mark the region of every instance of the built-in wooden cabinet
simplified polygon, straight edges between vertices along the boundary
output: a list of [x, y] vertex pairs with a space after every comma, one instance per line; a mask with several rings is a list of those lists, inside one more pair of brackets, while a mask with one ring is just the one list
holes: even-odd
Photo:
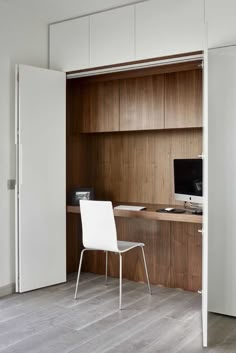
[[[152, 204], [154, 213], [162, 205], [184, 205], [179, 201], [175, 200], [173, 166], [173, 160], [177, 158], [196, 158], [202, 151], [202, 129], [197, 127], [202, 115], [201, 99], [202, 87], [200, 83], [201, 61], [188, 62], [116, 72], [72, 79], [67, 81], [67, 192], [79, 187], [93, 187], [96, 200], [109, 200], [123, 204], [133, 202], [140, 204]], [[129, 240], [145, 243], [151, 283], [197, 291], [201, 288], [201, 234], [197, 232], [201, 225], [148, 219], [141, 219], [137, 216], [133, 218], [117, 217], [116, 222], [119, 240]], [[81, 223], [78, 215], [67, 214], [67, 264], [68, 272], [76, 271], [78, 267], [79, 253], [82, 247], [81, 240]], [[134, 251], [131, 257], [124, 257], [124, 277], [132, 280], [143, 281], [144, 276], [140, 253]], [[83, 270], [99, 273], [104, 273], [104, 254], [100, 252], [86, 254]], [[171, 108], [175, 113], [179, 128], [166, 128], [166, 112]], [[117, 277], [118, 271], [116, 256], [109, 255], [109, 275]], [[192, 128], [188, 128], [187, 119], [187, 114]], [[200, 113], [196, 120], [196, 112]]]
[[155, 129], [164, 129], [164, 86], [165, 76], [163, 75], [153, 75], [141, 77], [124, 79], [125, 80], [120, 80], [120, 131]]
[[87, 82], [81, 85], [80, 90], [80, 97], [78, 97], [78, 110], [79, 128], [80, 132], [85, 132], [83, 133], [92, 132], [98, 132], [119, 131], [119, 81], [115, 80], [107, 81], [103, 81]]
[[70, 86], [72, 87], [70, 100], [68, 103], [68, 107], [76, 117], [73, 121], [72, 129], [74, 134], [81, 133], [111, 132], [122, 131], [156, 130], [182, 128], [191, 128], [202, 127], [202, 76], [201, 61], [197, 61], [188, 64], [178, 65], [171, 69], [168, 65], [164, 67], [149, 68], [132, 71], [114, 73], [74, 79], [70, 80]]
[[202, 127], [202, 69], [195, 69], [186, 71], [171, 73], [165, 75], [165, 128], [179, 128]]

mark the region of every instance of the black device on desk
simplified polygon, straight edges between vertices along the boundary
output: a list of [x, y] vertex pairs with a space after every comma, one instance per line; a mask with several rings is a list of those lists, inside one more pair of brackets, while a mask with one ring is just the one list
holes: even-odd
[[202, 209], [195, 209], [197, 210], [192, 210], [191, 213], [194, 214], [199, 215], [203, 215], [203, 213]]
[[94, 189], [92, 188], [74, 188], [68, 195], [67, 204], [75, 206], [79, 206], [80, 200], [94, 200]]
[[168, 207], [169, 208], [158, 209], [157, 212], [170, 213], [174, 213], [178, 214], [185, 213], [186, 211], [182, 209], [180, 209]]

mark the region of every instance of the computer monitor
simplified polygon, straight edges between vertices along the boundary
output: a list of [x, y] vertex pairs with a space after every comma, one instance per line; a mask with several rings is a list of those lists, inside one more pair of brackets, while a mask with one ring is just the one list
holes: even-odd
[[185, 201], [196, 203], [203, 203], [203, 192], [202, 169], [202, 159], [174, 159], [174, 182], [175, 196], [176, 200]]

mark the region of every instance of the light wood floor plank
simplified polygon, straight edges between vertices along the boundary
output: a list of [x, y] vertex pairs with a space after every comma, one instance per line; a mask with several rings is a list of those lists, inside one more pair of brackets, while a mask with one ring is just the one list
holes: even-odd
[[0, 353], [132, 353], [236, 353], [236, 319], [213, 314], [209, 315], [209, 349], [202, 349], [201, 320], [201, 298], [199, 294], [157, 286], [153, 286], [153, 296], [149, 295], [145, 284], [136, 283], [124, 280], [123, 293], [123, 311], [118, 311], [119, 281], [115, 278], [109, 278], [108, 287], [104, 282], [104, 277], [83, 272], [78, 294], [78, 301], [73, 299], [75, 287], [76, 274], [69, 277], [66, 283], [22, 294], [13, 295], [0, 299]]

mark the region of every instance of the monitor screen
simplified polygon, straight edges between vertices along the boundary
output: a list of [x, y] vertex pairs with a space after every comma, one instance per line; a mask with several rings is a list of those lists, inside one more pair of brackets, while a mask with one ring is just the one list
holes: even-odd
[[[190, 200], [194, 201], [197, 199], [194, 197], [202, 197], [203, 193], [202, 172], [202, 159], [174, 159], [174, 181], [175, 195], [179, 195], [178, 199], [181, 199], [185, 201]], [[186, 197], [183, 196], [186, 195]], [[182, 194], [182, 199], [181, 197]]]

